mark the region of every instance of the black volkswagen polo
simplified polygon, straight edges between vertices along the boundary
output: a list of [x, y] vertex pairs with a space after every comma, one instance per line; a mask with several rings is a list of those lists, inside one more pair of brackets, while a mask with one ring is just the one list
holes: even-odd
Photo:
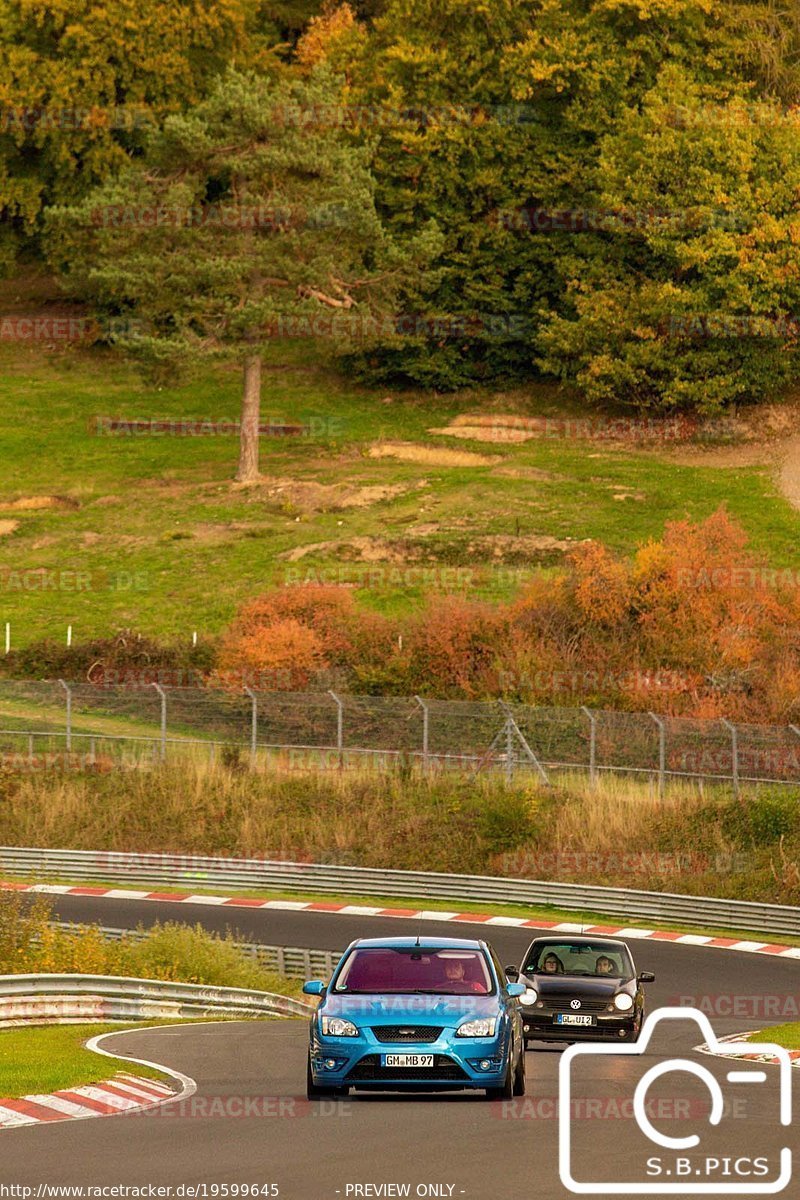
[[656, 977], [650, 972], [637, 973], [629, 948], [623, 940], [562, 934], [534, 939], [524, 958], [521, 968], [506, 967], [507, 976], [526, 984], [526, 991], [520, 999], [526, 1041], [567, 1042], [590, 1040], [637, 1041], [643, 1024], [645, 999], [642, 984], [653, 982]]

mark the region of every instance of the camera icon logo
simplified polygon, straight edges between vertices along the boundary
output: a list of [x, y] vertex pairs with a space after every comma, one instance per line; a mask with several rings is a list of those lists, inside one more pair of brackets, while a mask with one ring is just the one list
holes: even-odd
[[[704, 1150], [697, 1132], [674, 1138], [658, 1129], [649, 1112], [648, 1091], [657, 1081], [677, 1072], [703, 1083], [710, 1098], [709, 1127], [719, 1127], [727, 1110], [721, 1082], [709, 1068], [689, 1058], [664, 1058], [643, 1073], [635, 1086], [632, 1109], [637, 1131], [644, 1136], [642, 1146], [650, 1150], [640, 1180], [594, 1180], [576, 1178], [573, 1119], [573, 1083], [576, 1063], [611, 1057], [615, 1067], [626, 1058], [634, 1059], [645, 1054], [657, 1027], [664, 1021], [693, 1021], [700, 1027], [707, 1050], [725, 1055], [730, 1068], [730, 1056], [769, 1055], [777, 1064], [778, 1072], [770, 1077], [779, 1083], [778, 1110], [772, 1127], [785, 1128], [791, 1125], [792, 1097], [791, 1059], [786, 1048], [764, 1042], [733, 1045], [719, 1041], [706, 1014], [692, 1008], [672, 1007], [656, 1010], [646, 1019], [638, 1042], [626, 1045], [573, 1044], [562, 1054], [559, 1069], [559, 1170], [562, 1186], [575, 1195], [774, 1195], [784, 1190], [792, 1179], [792, 1152], [790, 1146], [754, 1157], [742, 1155], [738, 1137], [735, 1153], [729, 1156]], [[767, 1085], [770, 1078], [759, 1062], [746, 1061], [747, 1070], [727, 1069], [724, 1079], [735, 1088], [744, 1088], [748, 1098], [756, 1099], [753, 1085]], [[664, 1152], [654, 1155], [653, 1146]], [[613, 1072], [616, 1082], [621, 1073]]]

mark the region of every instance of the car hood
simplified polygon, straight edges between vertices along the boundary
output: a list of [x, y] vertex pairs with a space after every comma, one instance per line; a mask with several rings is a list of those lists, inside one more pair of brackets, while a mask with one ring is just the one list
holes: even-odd
[[455, 1026], [465, 1019], [474, 1017], [495, 1016], [499, 1013], [500, 1003], [498, 995], [460, 995], [454, 996], [430, 995], [387, 995], [329, 994], [324, 999], [319, 1010], [329, 1016], [341, 1016], [351, 1020], [376, 1021], [383, 1023], [403, 1022], [413, 1024], [439, 1023], [444, 1026]]
[[532, 975], [525, 977], [538, 992], [540, 996], [555, 999], [562, 997], [567, 999], [577, 996], [600, 999], [612, 997], [621, 990], [629, 990], [619, 977], [569, 976], [560, 975], [554, 976]]

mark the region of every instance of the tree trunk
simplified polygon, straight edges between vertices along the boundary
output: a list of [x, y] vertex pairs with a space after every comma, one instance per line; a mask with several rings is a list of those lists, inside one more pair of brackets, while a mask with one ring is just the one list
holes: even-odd
[[256, 482], [260, 477], [259, 466], [259, 436], [261, 385], [261, 355], [253, 354], [245, 358], [240, 434], [240, 454], [236, 481], [244, 483]]

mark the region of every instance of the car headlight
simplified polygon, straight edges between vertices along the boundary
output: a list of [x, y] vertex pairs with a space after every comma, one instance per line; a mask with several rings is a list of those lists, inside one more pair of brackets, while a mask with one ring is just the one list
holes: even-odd
[[358, 1028], [350, 1021], [340, 1017], [329, 1017], [323, 1015], [320, 1019], [321, 1032], [325, 1035], [341, 1037], [356, 1037], [360, 1034]]
[[634, 1004], [633, 997], [627, 993], [620, 993], [614, 997], [614, 1005], [617, 1010], [622, 1011], [628, 1011], [633, 1008]]
[[463, 1037], [485, 1038], [493, 1037], [496, 1029], [497, 1019], [493, 1017], [491, 1018], [484, 1018], [468, 1021], [459, 1026], [456, 1032], [456, 1036]]
[[533, 988], [528, 988], [520, 998], [520, 1003], [525, 1006], [531, 1006], [535, 1004], [538, 998], [538, 992]]

